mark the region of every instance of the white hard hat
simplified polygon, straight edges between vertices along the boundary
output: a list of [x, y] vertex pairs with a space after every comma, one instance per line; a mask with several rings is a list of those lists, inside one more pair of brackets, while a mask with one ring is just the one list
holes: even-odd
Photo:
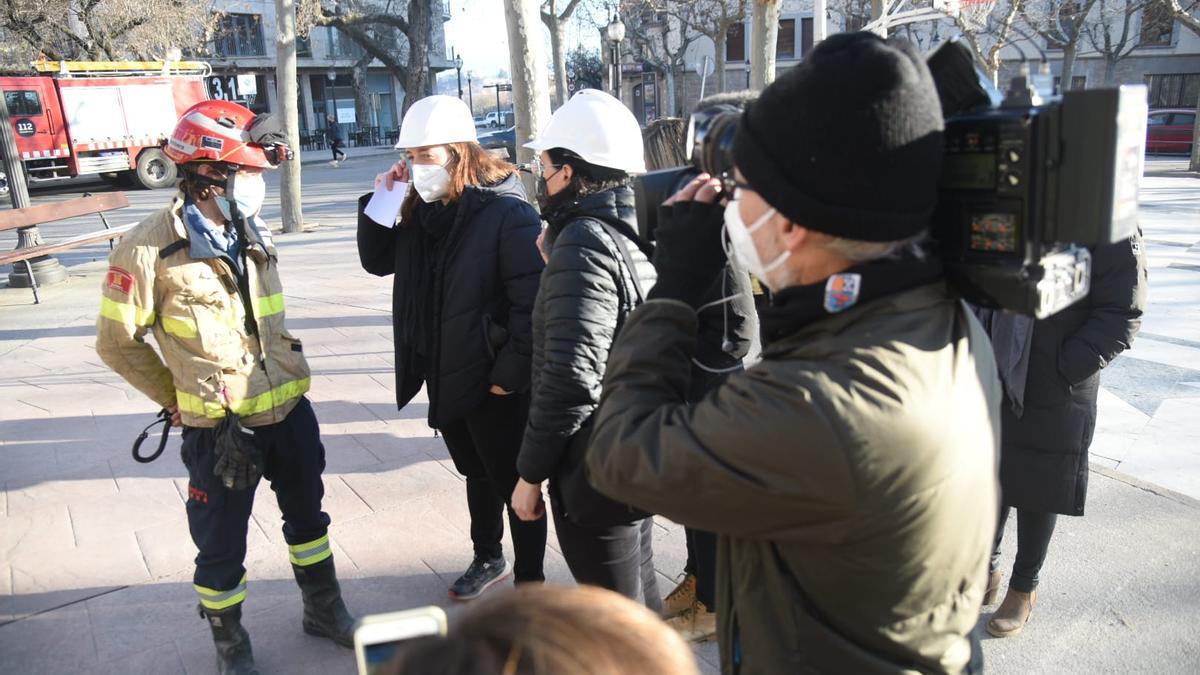
[[598, 90], [584, 89], [575, 94], [570, 100], [556, 111], [541, 134], [524, 146], [538, 152], [558, 148], [567, 149], [592, 165], [621, 170], [633, 174], [646, 172], [643, 141], [639, 125], [631, 111], [613, 96]]
[[418, 100], [412, 105], [403, 119], [395, 149], [412, 148], [463, 142], [478, 142], [473, 118], [467, 105], [458, 98], [444, 95], [435, 95]]

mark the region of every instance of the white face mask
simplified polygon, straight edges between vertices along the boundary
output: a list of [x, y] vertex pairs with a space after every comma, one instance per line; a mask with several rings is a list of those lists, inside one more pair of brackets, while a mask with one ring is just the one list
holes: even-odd
[[227, 180], [226, 195], [217, 199], [217, 203], [222, 213], [227, 220], [233, 221], [232, 210], [228, 202], [232, 201], [236, 204], [239, 215], [247, 219], [251, 218], [259, 213], [265, 200], [266, 187], [264, 177], [260, 174], [235, 173]]
[[747, 228], [741, 217], [739, 207], [739, 200], [731, 199], [725, 209], [724, 222], [732, 248], [732, 252], [744, 268], [769, 287], [768, 273], [780, 267], [792, 252], [785, 250], [769, 263], [763, 263], [751, 235], [766, 225], [769, 220], [778, 212], [772, 207]]
[[422, 200], [429, 203], [440, 200], [448, 194], [451, 178], [445, 167], [441, 165], [415, 164], [412, 167], [412, 183]]

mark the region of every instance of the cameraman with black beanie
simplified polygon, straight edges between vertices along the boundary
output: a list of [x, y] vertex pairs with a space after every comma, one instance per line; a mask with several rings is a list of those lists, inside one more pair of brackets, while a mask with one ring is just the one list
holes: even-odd
[[[941, 673], [976, 672], [982, 663], [973, 631], [984, 590], [997, 502], [1000, 387], [987, 335], [943, 279], [941, 264], [921, 247], [937, 197], [944, 123], [929, 69], [911, 47], [862, 32], [831, 36], [747, 107], [734, 141], [735, 171], [717, 178], [702, 176], [666, 202], [657, 232], [658, 281], [645, 304], [633, 312], [612, 348], [587, 461], [596, 488], [621, 501], [719, 535], [717, 598], [722, 667], [725, 673]], [[772, 306], [761, 313], [763, 361], [729, 377], [699, 402], [686, 403], [703, 289], [722, 271], [728, 250], [773, 291]]]

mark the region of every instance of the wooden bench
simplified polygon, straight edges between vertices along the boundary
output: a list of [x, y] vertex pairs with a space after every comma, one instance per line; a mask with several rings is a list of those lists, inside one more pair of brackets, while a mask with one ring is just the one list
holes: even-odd
[[133, 228], [136, 224], [115, 227], [111, 227], [104, 212], [126, 207], [130, 204], [122, 191], [97, 195], [86, 194], [82, 197], [20, 209], [0, 210], [0, 231], [14, 230], [85, 215], [99, 214], [105, 229], [54, 242], [41, 244], [0, 253], [0, 265], [23, 263], [30, 278], [35, 304], [41, 303], [32, 265], [33, 259], [102, 241], [109, 241], [111, 248], [113, 240]]

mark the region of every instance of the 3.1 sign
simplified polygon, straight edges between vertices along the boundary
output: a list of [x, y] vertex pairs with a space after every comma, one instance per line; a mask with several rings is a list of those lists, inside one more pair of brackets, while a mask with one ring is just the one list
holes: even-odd
[[35, 123], [31, 120], [26, 118], [15, 120], [15, 128], [18, 135], [24, 137], [33, 136], [37, 131]]

